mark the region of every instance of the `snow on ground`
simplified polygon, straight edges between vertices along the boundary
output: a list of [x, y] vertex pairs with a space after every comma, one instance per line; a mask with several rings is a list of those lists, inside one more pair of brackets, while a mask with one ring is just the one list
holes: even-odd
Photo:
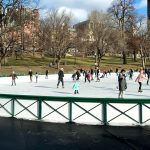
[[[17, 85], [15, 86], [11, 86], [11, 77], [1, 77], [0, 80], [0, 94], [12, 94], [31, 95], [52, 96], [67, 96], [72, 97], [70, 96], [86, 97], [90, 97], [111, 98], [117, 98], [118, 96], [118, 89], [116, 88], [118, 83], [117, 81], [117, 77], [114, 72], [110, 77], [108, 74], [108, 78], [101, 78], [101, 82], [96, 82], [96, 79], [90, 83], [88, 82], [84, 83], [84, 78], [82, 75], [80, 78], [80, 88], [79, 92], [81, 92], [77, 95], [75, 95], [72, 88], [74, 81], [72, 81], [71, 74], [65, 74], [64, 80], [65, 88], [62, 88], [61, 83], [60, 84], [59, 88], [57, 88], [57, 85], [58, 75], [49, 75], [49, 76], [48, 80], [47, 78], [46, 80], [44, 75], [40, 75], [39, 78], [38, 83], [35, 83], [35, 76], [33, 76], [33, 81], [34, 82], [30, 83], [29, 78], [29, 76], [19, 76], [16, 80]], [[125, 98], [150, 98], [150, 86], [146, 85], [146, 80], [144, 81], [143, 86], [143, 93], [138, 93], [138, 83], [134, 81], [138, 74], [134, 72], [133, 80], [129, 80], [127, 76], [127, 83], [128, 87], [126, 92], [125, 94]]]

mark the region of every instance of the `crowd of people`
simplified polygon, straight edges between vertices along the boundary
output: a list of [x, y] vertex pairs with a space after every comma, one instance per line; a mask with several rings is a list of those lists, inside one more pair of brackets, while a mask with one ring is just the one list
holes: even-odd
[[[80, 85], [78, 81], [79, 81], [81, 77], [84, 78], [84, 83], [89, 82], [89, 83], [94, 80], [97, 82], [100, 82], [101, 78], [109, 78], [107, 77], [112, 75], [110, 74], [114, 71], [112, 69], [105, 71], [107, 70], [101, 71], [97, 66], [95, 69], [91, 68], [92, 69], [81, 69], [83, 68], [74, 71], [74, 72], [72, 75], [73, 82], [73, 86], [72, 88], [74, 92], [74, 94], [79, 94], [79, 89]], [[118, 98], [123, 98], [124, 96], [124, 94], [127, 88], [127, 83], [126, 78], [129, 77], [129, 80], [133, 80], [133, 73], [134, 73], [133, 69], [130, 69], [127, 73], [123, 68], [120, 72], [118, 68], [117, 67], [115, 71], [117, 78], [118, 76], [118, 85], [117, 87], [119, 90]], [[144, 80], [147, 80], [147, 85], [149, 85], [150, 73], [150, 67], [148, 70], [147, 68], [145, 69], [141, 68], [139, 71], [139, 74], [135, 80], [136, 83], [137, 81], [139, 85], [138, 92], [142, 93], [142, 84]], [[62, 84], [62, 88], [64, 88], [64, 69], [62, 68], [60, 68], [58, 72], [58, 77], [57, 88], [59, 88], [60, 83]], [[18, 78], [15, 72], [16, 71], [13, 71], [10, 76], [12, 77], [12, 86], [15, 85], [16, 87], [16, 79]], [[28, 73], [30, 81], [31, 83], [33, 80], [33, 73], [31, 69], [30, 69]], [[35, 75], [35, 80], [37, 84], [38, 82], [39, 75], [37, 71], [34, 75]], [[45, 72], [45, 79], [48, 79], [49, 72], [47, 69]]]

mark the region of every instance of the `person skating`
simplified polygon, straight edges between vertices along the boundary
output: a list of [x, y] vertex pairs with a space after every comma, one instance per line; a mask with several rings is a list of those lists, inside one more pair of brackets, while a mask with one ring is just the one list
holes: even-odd
[[89, 70], [88, 75], [88, 80], [90, 84], [91, 78], [91, 74]]
[[123, 98], [124, 97], [124, 93], [127, 88], [126, 78], [125, 74], [125, 70], [123, 68], [119, 74], [118, 78], [119, 92], [118, 98]]
[[91, 76], [91, 80], [95, 80], [93, 78], [94, 70], [91, 68], [90, 72]]
[[85, 70], [84, 74], [85, 80], [85, 84], [88, 79], [89, 82], [88, 77], [88, 72], [89, 71]]
[[150, 73], [150, 67], [147, 71], [147, 76], [148, 80], [147, 81], [147, 85], [149, 85]]
[[129, 74], [129, 80], [132, 80], [133, 78], [133, 71], [134, 70], [130, 69]]
[[116, 74], [116, 76], [118, 76], [119, 69], [117, 67], [115, 72]]
[[30, 77], [30, 82], [32, 82], [33, 73], [31, 69], [30, 69], [28, 73]]
[[65, 69], [61, 68], [58, 73], [58, 79], [57, 88], [58, 88], [61, 81], [62, 85], [62, 88], [64, 88], [64, 80], [63, 82], [64, 74], [64, 70]]
[[49, 71], [47, 69], [45, 72], [45, 79], [48, 79], [48, 75]]
[[140, 69], [140, 72], [135, 81], [136, 83], [138, 80], [139, 85], [139, 89], [138, 92], [143, 92], [142, 89], [142, 83], [144, 80], [145, 78], [147, 81], [147, 78], [145, 77], [143, 69]]
[[12, 86], [15, 85], [16, 87], [16, 78], [18, 78], [14, 71], [13, 71], [11, 75], [10, 75], [12, 78]]
[[99, 68], [97, 66], [96, 73], [97, 82], [101, 81], [100, 80], [99, 76], [100, 72]]
[[74, 94], [79, 94], [79, 84], [76, 80], [75, 83], [73, 85]]
[[72, 79], [75, 80], [76, 78], [76, 73], [75, 71], [72, 75]]
[[107, 71], [104, 70], [103, 73], [105, 79], [105, 75], [107, 79]]
[[38, 78], [39, 76], [37, 72], [35, 73], [36, 83], [38, 82]]
[[77, 76], [76, 80], [79, 80], [80, 76], [81, 76], [79, 70], [76, 71], [76, 76]]

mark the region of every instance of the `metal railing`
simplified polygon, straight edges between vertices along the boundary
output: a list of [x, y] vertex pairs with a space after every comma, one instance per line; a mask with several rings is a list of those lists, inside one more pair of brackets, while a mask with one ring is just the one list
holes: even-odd
[[[21, 115], [21, 114], [26, 111], [27, 112], [34, 117], [35, 120], [43, 120], [47, 117], [48, 117], [54, 113], [55, 113], [61, 117], [67, 121], [65, 122], [69, 122], [71, 123], [86, 115], [88, 115], [99, 122], [99, 124], [106, 125], [110, 124], [115, 120], [122, 116], [124, 116], [135, 124], [142, 125], [146, 123], [150, 124], [150, 99], [128, 99], [106, 98], [92, 98], [70, 97], [65, 97], [43, 96], [38, 96], [22, 95], [0, 94], [0, 114], [2, 116], [9, 116], [18, 118], [19, 114], [21, 117], [26, 119], [25, 115]], [[50, 103], [52, 102], [59, 103], [59, 105], [58, 106], [54, 106]], [[79, 115], [75, 109], [75, 107], [81, 110], [82, 110]], [[64, 107], [67, 112], [67, 114], [64, 113], [64, 111], [60, 111]], [[88, 104], [94, 104], [94, 107], [93, 105], [88, 108], [87, 107]], [[97, 109], [97, 111], [94, 115], [93, 110]], [[118, 112], [113, 114], [112, 111]], [[132, 115], [128, 112], [132, 111]], [[59, 122], [56, 117], [55, 120]], [[3, 112], [2, 114], [1, 112], [2, 110]], [[147, 109], [147, 111], [144, 110]], [[127, 106], [128, 108], [125, 107]], [[33, 107], [34, 109], [31, 108]]]

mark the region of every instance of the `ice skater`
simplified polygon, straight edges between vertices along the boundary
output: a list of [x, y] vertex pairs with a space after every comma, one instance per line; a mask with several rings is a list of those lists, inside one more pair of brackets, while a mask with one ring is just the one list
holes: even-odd
[[124, 96], [125, 91], [127, 88], [127, 84], [126, 80], [125, 71], [123, 68], [119, 74], [118, 78], [119, 92], [118, 98], [123, 98]]
[[79, 94], [79, 86], [80, 86], [78, 82], [76, 80], [75, 83], [73, 85], [74, 94]]
[[49, 71], [47, 69], [45, 72], [45, 79], [48, 79], [48, 75]]
[[97, 82], [100, 82], [100, 77], [99, 79], [100, 71], [98, 67], [97, 66], [96, 73]]
[[37, 72], [35, 73], [36, 83], [38, 82], [38, 78], [39, 76]]
[[76, 80], [79, 80], [80, 76], [81, 76], [79, 70], [76, 71], [76, 76], [77, 76]]
[[32, 82], [33, 73], [31, 69], [30, 69], [28, 73], [30, 77], [30, 82]]
[[72, 75], [72, 79], [75, 80], [76, 78], [76, 73], [75, 71]]
[[142, 91], [143, 93], [142, 88], [142, 82], [145, 80], [143, 79], [147, 80], [147, 78], [145, 77], [143, 69], [140, 69], [140, 72], [135, 81], [136, 83], [138, 80], [139, 86], [139, 90], [137, 91], [141, 93]]
[[147, 79], [148, 77], [147, 81], [147, 85], [149, 85], [150, 73], [150, 67], [147, 71]]
[[13, 71], [11, 75], [10, 75], [12, 78], [12, 86], [15, 85], [16, 87], [16, 78], [18, 78], [15, 72]]
[[134, 70], [130, 69], [129, 74], [129, 80], [133, 80], [133, 71]]
[[84, 72], [85, 84], [87, 80], [90, 82], [89, 77], [89, 73], [86, 69]]
[[61, 81], [62, 85], [62, 88], [64, 88], [64, 80], [63, 82], [64, 74], [64, 70], [65, 69], [61, 68], [58, 73], [58, 79], [57, 88], [58, 88]]
[[92, 67], [90, 71], [91, 75], [91, 80], [94, 80], [93, 76], [94, 72], [93, 68]]

